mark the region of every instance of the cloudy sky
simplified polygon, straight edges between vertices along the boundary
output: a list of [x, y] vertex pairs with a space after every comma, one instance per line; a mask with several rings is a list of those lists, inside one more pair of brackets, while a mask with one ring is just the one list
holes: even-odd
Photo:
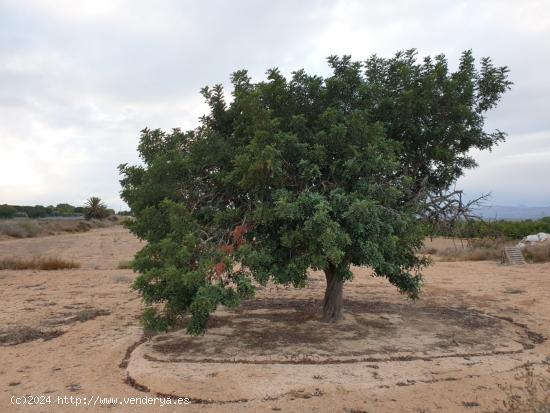
[[331, 54], [350, 54], [359, 61], [373, 54], [390, 57], [395, 51], [416, 47], [420, 55], [446, 53], [453, 68], [461, 51], [472, 48], [476, 57], [491, 56], [496, 64], [509, 66], [514, 85], [497, 110], [490, 113], [486, 126], [507, 131], [509, 140], [491, 153], [475, 153], [480, 166], [458, 182], [470, 195], [492, 191], [491, 203], [501, 205], [550, 205], [550, 76], [550, 1], [334, 1], [235, 1], [37, 0], [0, 0], [0, 204], [56, 204], [64, 201], [79, 205], [92, 194], [102, 197], [115, 209], [125, 208], [118, 195], [118, 163], [136, 163], [139, 132], [145, 126], [153, 128], [194, 128], [205, 107], [198, 90], [203, 86], [227, 82], [230, 72], [246, 67], [255, 80], [263, 79], [266, 68], [278, 66], [285, 74], [300, 67], [317, 74], [329, 74], [324, 58]]

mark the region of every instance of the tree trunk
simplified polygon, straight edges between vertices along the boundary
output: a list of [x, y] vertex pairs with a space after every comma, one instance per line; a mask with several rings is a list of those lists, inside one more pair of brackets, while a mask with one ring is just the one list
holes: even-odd
[[323, 314], [322, 321], [331, 323], [339, 321], [343, 318], [343, 290], [344, 280], [341, 280], [336, 276], [334, 267], [331, 265], [324, 270], [326, 278], [327, 284], [323, 302]]

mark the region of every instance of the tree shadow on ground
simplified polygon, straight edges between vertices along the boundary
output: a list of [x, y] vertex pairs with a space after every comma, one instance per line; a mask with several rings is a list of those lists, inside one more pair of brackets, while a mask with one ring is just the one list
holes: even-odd
[[348, 300], [345, 304], [345, 319], [339, 323], [329, 324], [320, 321], [320, 302], [310, 299], [257, 299], [244, 303], [238, 310], [218, 312], [211, 317], [206, 335], [193, 338], [180, 331], [157, 337], [152, 344], [153, 350], [158, 353], [189, 359], [231, 360], [244, 358], [327, 359], [335, 357], [363, 357], [370, 354], [381, 353], [387, 354], [409, 352], [429, 354], [435, 351], [452, 353], [461, 352], [490, 352], [496, 348], [528, 341], [528, 334], [513, 324], [470, 308], [455, 308], [431, 306], [418, 302], [393, 303], [380, 301], [366, 302]]

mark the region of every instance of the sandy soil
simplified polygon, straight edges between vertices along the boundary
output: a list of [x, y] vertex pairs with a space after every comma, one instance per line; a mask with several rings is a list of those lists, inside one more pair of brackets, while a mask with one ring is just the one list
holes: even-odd
[[[0, 412], [192, 412], [196, 411], [219, 412], [485, 412], [506, 411], [506, 402], [533, 406], [549, 392], [550, 360], [550, 264], [504, 266], [490, 262], [439, 262], [425, 271], [426, 283], [423, 298], [413, 304], [383, 280], [371, 277], [369, 269], [357, 268], [355, 280], [346, 286], [346, 320], [337, 326], [319, 323], [319, 303], [323, 286], [321, 274], [314, 274], [307, 290], [270, 286], [259, 292], [258, 297], [235, 311], [220, 310], [212, 317], [210, 330], [204, 337], [190, 338], [178, 331], [143, 341], [138, 319], [142, 307], [139, 297], [128, 288], [134, 277], [133, 271], [116, 269], [121, 261], [129, 260], [142, 244], [119, 226], [78, 234], [0, 241], [0, 257], [55, 256], [80, 262], [80, 269], [55, 271], [0, 271], [0, 339], [19, 331], [21, 344], [0, 343]], [[192, 398], [192, 404], [175, 406], [121, 404], [123, 397], [153, 397], [159, 394]], [[58, 397], [118, 397], [117, 404], [88, 406], [58, 405]], [[51, 397], [41, 405], [12, 405], [11, 397], [29, 395]], [[536, 394], [525, 392], [529, 384], [540, 391]]]

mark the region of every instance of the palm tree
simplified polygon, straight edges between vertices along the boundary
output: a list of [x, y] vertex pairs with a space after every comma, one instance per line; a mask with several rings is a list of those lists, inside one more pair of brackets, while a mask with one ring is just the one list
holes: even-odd
[[90, 197], [87, 201], [84, 206], [84, 210], [85, 218], [88, 220], [95, 218], [96, 219], [102, 219], [107, 217], [108, 213], [106, 204], [102, 202], [101, 198], [93, 196], [95, 197]]

